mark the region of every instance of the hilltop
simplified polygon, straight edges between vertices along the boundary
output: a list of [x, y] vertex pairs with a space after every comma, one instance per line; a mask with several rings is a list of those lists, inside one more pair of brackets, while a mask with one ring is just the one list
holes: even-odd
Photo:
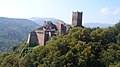
[[15, 66], [24, 67], [64, 67], [62, 66], [69, 67], [106, 67], [108, 66], [113, 67], [119, 67], [120, 65], [120, 29], [120, 21], [119, 23], [113, 26], [114, 27], [104, 28], [85, 28], [77, 27], [70, 30], [68, 34], [59, 36], [53, 36], [51, 40], [47, 41], [46, 45], [44, 46], [28, 47], [28, 44], [26, 43], [18, 47], [15, 47], [13, 52], [4, 53], [0, 55], [0, 66], [3, 67], [11, 67]]
[[87, 67], [119, 67], [120, 65], [120, 22], [111, 27], [110, 26], [106, 28], [98, 28], [100, 27], [94, 28], [86, 28], [86, 27], [82, 25], [82, 18], [83, 12], [78, 12], [78, 11], [72, 13], [72, 25], [66, 25], [62, 20], [60, 23], [54, 24], [50, 21], [46, 22], [45, 25], [42, 26], [30, 32], [27, 43], [26, 40], [22, 45], [18, 46], [15, 46], [11, 52], [7, 52], [0, 54], [0, 66], [3, 67], [45, 67]]

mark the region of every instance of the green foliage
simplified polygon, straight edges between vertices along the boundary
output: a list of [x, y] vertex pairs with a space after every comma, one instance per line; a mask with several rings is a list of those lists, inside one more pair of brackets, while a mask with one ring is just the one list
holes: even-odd
[[119, 46], [115, 44], [109, 44], [108, 48], [106, 50], [102, 51], [103, 53], [101, 55], [102, 60], [101, 58], [101, 60], [107, 64], [105, 65], [109, 67], [111, 65], [117, 65], [120, 61], [120, 46]]
[[0, 55], [0, 66], [4, 67], [7, 66], [12, 67], [16, 66], [23, 67], [119, 67], [120, 65], [120, 32], [117, 32], [118, 29], [116, 28], [116, 24], [114, 27], [105, 28], [96, 28], [92, 29], [88, 28], [74, 28], [70, 30], [68, 34], [54, 37], [49, 41], [47, 43], [45, 46], [37, 46], [30, 48], [32, 47], [28, 47], [28, 44], [24, 43], [23, 45], [14, 48], [14, 52], [8, 53], [4, 53]]

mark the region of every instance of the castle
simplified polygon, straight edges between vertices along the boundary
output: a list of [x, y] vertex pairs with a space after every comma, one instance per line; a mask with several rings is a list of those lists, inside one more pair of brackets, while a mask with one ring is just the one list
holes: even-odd
[[[49, 22], [45, 22], [45, 24], [41, 27], [35, 30], [31, 31], [28, 37], [28, 41], [26, 42], [30, 45], [28, 46], [34, 46], [40, 44], [38, 45], [44, 46], [46, 43], [46, 41], [50, 40], [52, 36], [57, 36], [62, 34], [66, 34], [69, 29], [69, 25], [66, 24], [62, 21], [59, 22], [55, 24], [51, 23], [53, 22], [47, 21]], [[73, 12], [72, 15], [72, 27], [82, 27], [82, 16], [83, 12], [80, 12], [76, 11], [78, 12]]]

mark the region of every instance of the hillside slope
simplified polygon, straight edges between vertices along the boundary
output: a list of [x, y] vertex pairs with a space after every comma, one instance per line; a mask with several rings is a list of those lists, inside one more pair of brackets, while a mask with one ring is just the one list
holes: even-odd
[[0, 17], [0, 53], [6, 51], [11, 51], [13, 47], [22, 43], [25, 41], [30, 31], [32, 31], [32, 30], [37, 28], [38, 27], [40, 26], [38, 25], [32, 21], [25, 19], [18, 19], [10, 18]]

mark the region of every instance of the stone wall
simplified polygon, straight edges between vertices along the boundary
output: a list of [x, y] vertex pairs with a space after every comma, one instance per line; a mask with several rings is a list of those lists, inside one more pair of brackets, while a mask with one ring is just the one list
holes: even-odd
[[[70, 26], [68, 26], [62, 21], [58, 22], [57, 24], [53, 24], [53, 23], [49, 21], [50, 22], [45, 22], [47, 23], [43, 26], [33, 31], [29, 34], [28, 41], [27, 41], [30, 47], [31, 46], [39, 45], [44, 46], [46, 43], [46, 41], [50, 40], [53, 34], [54, 34], [53, 31], [56, 32], [57, 30], [59, 35], [63, 34], [67, 34], [65, 33], [70, 29], [68, 27]], [[76, 26], [82, 27], [82, 12], [80, 12], [76, 11], [78, 12], [73, 12], [72, 15], [72, 26], [74, 27], [78, 27]]]
[[37, 37], [38, 37], [36, 32], [31, 32], [29, 35], [27, 43], [30, 45], [28, 46], [33, 46], [38, 44], [38, 40]]
[[82, 16], [83, 12], [80, 12], [76, 11], [78, 12], [73, 12], [72, 15], [72, 26], [74, 27], [78, 26], [82, 27]]
[[35, 31], [30, 33], [28, 38], [28, 42], [29, 46], [33, 46], [38, 45], [44, 46], [46, 43], [46, 41], [50, 40], [51, 36], [51, 31], [45, 30], [35, 30]]

